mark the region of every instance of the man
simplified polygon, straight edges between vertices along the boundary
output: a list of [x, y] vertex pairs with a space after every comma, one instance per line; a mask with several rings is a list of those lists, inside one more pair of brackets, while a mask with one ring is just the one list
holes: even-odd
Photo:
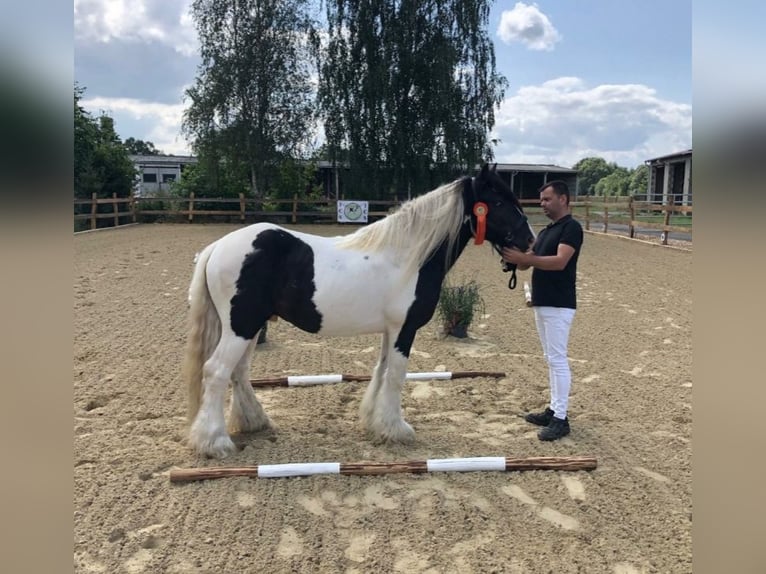
[[525, 270], [532, 266], [532, 305], [534, 309], [536, 325], [549, 371], [550, 404], [543, 412], [527, 414], [525, 418], [530, 423], [544, 427], [538, 434], [539, 439], [545, 441], [556, 440], [569, 434], [570, 428], [567, 413], [569, 395], [571, 384], [571, 374], [567, 355], [569, 332], [576, 308], [576, 266], [583, 240], [582, 226], [572, 218], [569, 205], [570, 196], [566, 183], [557, 180], [546, 183], [539, 189], [541, 206], [546, 216], [552, 221], [538, 236], [531, 250], [526, 253], [514, 248], [504, 248], [502, 252], [503, 260], [517, 265], [518, 269]]

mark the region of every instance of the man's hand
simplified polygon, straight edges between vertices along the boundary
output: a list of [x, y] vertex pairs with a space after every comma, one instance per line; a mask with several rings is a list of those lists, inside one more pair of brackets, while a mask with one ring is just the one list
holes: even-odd
[[530, 256], [532, 255], [532, 251], [523, 252], [516, 248], [503, 247], [501, 251], [503, 261], [514, 264], [516, 264], [519, 270], [527, 270], [530, 266]]
[[531, 249], [526, 252], [523, 252], [515, 248], [504, 247], [501, 251], [503, 260], [509, 263], [516, 264], [518, 269], [525, 270], [532, 266], [538, 269], [549, 271], [559, 271], [564, 269], [575, 252], [574, 248], [567, 244], [559, 243], [556, 255], [544, 256], [540, 256], [533, 253]]

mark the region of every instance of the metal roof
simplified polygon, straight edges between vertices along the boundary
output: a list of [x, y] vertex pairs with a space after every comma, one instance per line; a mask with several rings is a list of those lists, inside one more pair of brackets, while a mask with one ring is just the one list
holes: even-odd
[[672, 160], [684, 158], [692, 155], [692, 148], [685, 150], [666, 155], [645, 160], [645, 163], [658, 162], [664, 162]]
[[197, 163], [198, 159], [194, 156], [166, 155], [134, 155], [132, 154], [128, 156], [134, 163], [143, 164], [182, 164]]
[[497, 171], [509, 171], [532, 172], [544, 172], [567, 173], [576, 174], [579, 170], [548, 164], [527, 164], [505, 163], [497, 163]]
[[[544, 172], [565, 173], [576, 174], [579, 170], [548, 164], [497, 163], [497, 170], [505, 172], [513, 171], [526, 172]], [[320, 160], [315, 163], [320, 168], [329, 168], [333, 166], [332, 162], [324, 160]], [[349, 167], [345, 162], [339, 162], [342, 167]], [[479, 164], [473, 167], [478, 171], [481, 167]]]
[[[560, 173], [577, 174], [579, 170], [548, 164], [505, 163], [497, 163], [497, 170], [504, 172], [518, 171], [519, 172]], [[129, 155], [130, 159], [135, 163], [142, 164], [165, 164], [196, 163], [198, 158], [194, 156], [158, 155]], [[326, 160], [319, 160], [315, 162], [318, 168], [331, 168], [333, 163]], [[347, 162], [339, 162], [342, 167], [348, 167]], [[477, 171], [482, 166], [478, 165], [474, 167]]]

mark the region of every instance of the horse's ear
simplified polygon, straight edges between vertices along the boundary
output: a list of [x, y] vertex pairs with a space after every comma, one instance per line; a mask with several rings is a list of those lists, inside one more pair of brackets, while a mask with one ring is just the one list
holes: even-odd
[[497, 163], [495, 163], [492, 168], [491, 170], [493, 172], [491, 173], [495, 173], [497, 169]]
[[489, 170], [489, 166], [487, 163], [483, 163], [481, 168], [479, 176], [481, 177], [486, 176]]

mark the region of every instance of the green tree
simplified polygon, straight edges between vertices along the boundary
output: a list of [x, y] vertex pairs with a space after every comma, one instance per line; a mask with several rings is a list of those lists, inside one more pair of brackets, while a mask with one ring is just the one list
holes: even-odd
[[579, 195], [596, 195], [596, 184], [602, 179], [614, 171], [614, 164], [610, 164], [604, 159], [600, 157], [586, 157], [577, 162], [572, 168], [578, 170]]
[[95, 119], [79, 104], [85, 89], [75, 84], [74, 95], [74, 186], [75, 197], [84, 198], [91, 197], [92, 193], [96, 193], [98, 197], [111, 197], [114, 192], [119, 197], [128, 197], [133, 186], [136, 170], [115, 130], [113, 119], [104, 113]]
[[295, 193], [302, 197], [313, 198], [317, 198], [320, 194], [314, 186], [314, 178], [316, 171], [316, 163], [312, 161], [297, 161], [289, 158], [281, 161], [276, 177], [270, 190], [269, 197], [274, 198], [292, 198]]
[[132, 137], [128, 137], [123, 144], [129, 154], [138, 155], [164, 155], [161, 151], [155, 148], [153, 142], [149, 141], [144, 141], [140, 139], [136, 139]]
[[649, 177], [649, 166], [642, 164], [632, 171], [629, 182], [628, 191], [629, 195], [633, 196], [638, 195], [644, 195], [647, 193]]
[[[241, 193], [245, 194], [249, 191], [246, 172], [240, 171], [229, 165], [226, 160], [215, 154], [215, 150], [206, 150], [198, 158], [198, 162], [185, 168], [182, 176], [178, 182], [174, 183], [172, 190], [173, 194], [182, 197], [188, 197], [192, 192], [197, 198], [214, 197], [237, 197]], [[217, 206], [210, 209], [225, 209], [225, 207]]]
[[595, 186], [595, 195], [602, 196], [624, 196], [628, 195], [630, 179], [630, 173], [626, 168], [618, 167], [609, 174], [598, 181]]
[[488, 134], [494, 124], [494, 108], [502, 99], [507, 82], [496, 70], [494, 48], [487, 30], [490, 2], [483, 0], [433, 0], [426, 2], [415, 0], [328, 0], [327, 5], [328, 42], [323, 52], [319, 86], [319, 98], [331, 160], [339, 163], [341, 150], [346, 150], [357, 196], [387, 195], [392, 188], [401, 196], [422, 191], [455, 172], [471, 168], [483, 158], [489, 159], [493, 156]]
[[75, 84], [74, 91], [74, 128], [73, 133], [74, 139], [73, 152], [73, 183], [75, 197], [82, 198], [90, 196], [93, 190], [98, 188], [98, 177], [95, 171], [94, 164], [95, 149], [98, 141], [98, 128], [89, 113], [79, 104], [86, 89]]
[[136, 169], [114, 128], [114, 119], [103, 113], [97, 120], [99, 137], [94, 156], [94, 164], [100, 176], [101, 185], [98, 194], [109, 197], [116, 193], [118, 197], [128, 197], [135, 182]]
[[[129, 157], [127, 152], [115, 130], [113, 119], [104, 113], [95, 119], [79, 104], [86, 88], [74, 85], [73, 142], [73, 178], [74, 196], [81, 199], [90, 198], [95, 193], [97, 197], [111, 197], [114, 193], [119, 197], [129, 197], [135, 181], [136, 169]], [[92, 208], [88, 205], [75, 206], [75, 213], [87, 213]], [[112, 210], [112, 205], [99, 205], [99, 211]], [[83, 222], [75, 221], [75, 230], [82, 228]]]
[[193, 0], [191, 11], [199, 37], [202, 61], [195, 84], [185, 92], [190, 102], [183, 121], [183, 130], [192, 137], [197, 155], [212, 155], [209, 165], [211, 174], [223, 160], [234, 173], [244, 173], [252, 195], [261, 198], [268, 188], [268, 175], [282, 158], [306, 156], [314, 119], [314, 92], [310, 81], [318, 44], [318, 37], [313, 19], [309, 16], [310, 0]]

